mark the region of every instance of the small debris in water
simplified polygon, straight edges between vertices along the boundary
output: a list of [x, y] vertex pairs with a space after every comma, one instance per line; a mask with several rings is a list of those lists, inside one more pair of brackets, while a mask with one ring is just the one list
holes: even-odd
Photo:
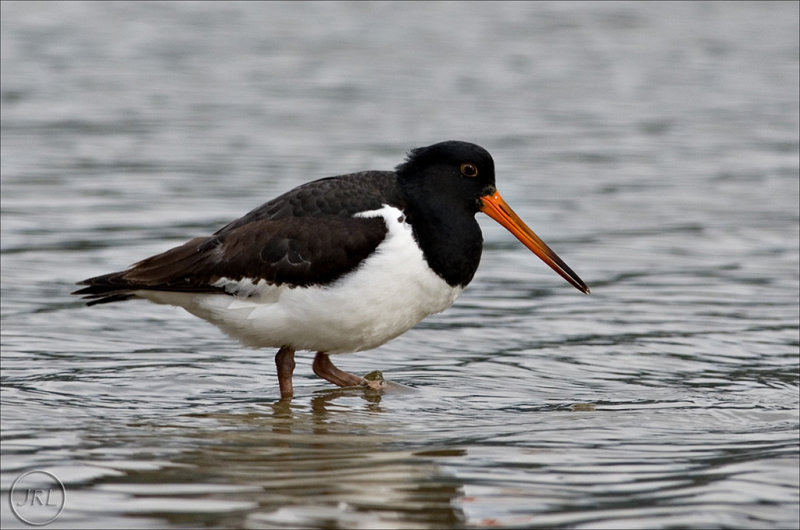
[[368, 381], [374, 381], [383, 383], [386, 381], [385, 380], [381, 371], [379, 370], [375, 370], [365, 375], [364, 378]]

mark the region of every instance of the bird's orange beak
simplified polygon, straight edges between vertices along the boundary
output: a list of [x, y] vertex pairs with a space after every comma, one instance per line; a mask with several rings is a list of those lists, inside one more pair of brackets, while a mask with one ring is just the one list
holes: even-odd
[[492, 218], [512, 233], [521, 242], [556, 272], [576, 288], [586, 294], [590, 292], [588, 287], [571, 268], [533, 232], [515, 213], [496, 191], [492, 194], [481, 196], [481, 211]]

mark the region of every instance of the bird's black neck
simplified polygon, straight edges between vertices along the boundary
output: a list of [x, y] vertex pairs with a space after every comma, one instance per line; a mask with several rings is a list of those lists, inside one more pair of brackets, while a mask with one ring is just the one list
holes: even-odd
[[473, 212], [462, 210], [445, 210], [429, 208], [424, 203], [420, 205], [408, 205], [406, 211], [407, 221], [411, 224], [414, 236], [422, 251], [426, 261], [433, 271], [450, 285], [464, 287], [471, 281], [479, 265], [482, 249], [482, 233]]

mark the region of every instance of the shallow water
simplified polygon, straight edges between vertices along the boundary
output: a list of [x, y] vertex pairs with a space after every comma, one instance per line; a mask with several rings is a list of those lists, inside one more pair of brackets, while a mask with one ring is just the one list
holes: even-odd
[[[528, 527], [653, 528], [663, 527], [794, 528], [798, 525], [799, 408], [798, 3], [690, 3], [342, 4], [168, 3], [44, 4], [2, 3], [2, 527], [21, 527], [7, 500], [13, 481], [28, 470], [48, 470], [66, 485], [64, 511], [47, 527], [331, 527], [335, 528]], [[299, 354], [292, 404], [278, 402], [272, 352], [241, 349], [213, 327], [176, 309], [137, 302], [90, 308], [68, 295], [78, 279], [114, 270], [222, 225], [281, 192], [309, 179], [357, 170], [392, 168], [408, 148], [450, 138], [476, 141], [494, 154], [501, 194], [593, 289], [583, 297], [484, 216], [484, 259], [475, 279], [455, 306], [375, 351], [335, 358], [342, 368], [362, 374], [378, 368], [400, 388], [383, 394], [337, 389], [312, 376], [309, 353]]]

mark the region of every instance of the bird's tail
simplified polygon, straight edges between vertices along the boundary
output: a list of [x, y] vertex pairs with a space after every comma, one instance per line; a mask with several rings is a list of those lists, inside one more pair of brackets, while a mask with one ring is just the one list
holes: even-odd
[[134, 297], [132, 286], [124, 278], [125, 271], [102, 275], [87, 279], [77, 283], [88, 286], [72, 292], [73, 295], [79, 295], [88, 300], [87, 305], [94, 305], [127, 300]]
[[[213, 252], [218, 240], [212, 237], [197, 237], [180, 246], [138, 262], [126, 270], [93, 277], [77, 283], [87, 286], [72, 293], [88, 300], [87, 305], [93, 305], [121, 301], [136, 297], [136, 291], [147, 290], [197, 292], [222, 292], [221, 288], [212, 286], [214, 276], [209, 269], [217, 262], [207, 259], [209, 252]], [[186, 269], [195, 269], [195, 278], [186, 277]]]

